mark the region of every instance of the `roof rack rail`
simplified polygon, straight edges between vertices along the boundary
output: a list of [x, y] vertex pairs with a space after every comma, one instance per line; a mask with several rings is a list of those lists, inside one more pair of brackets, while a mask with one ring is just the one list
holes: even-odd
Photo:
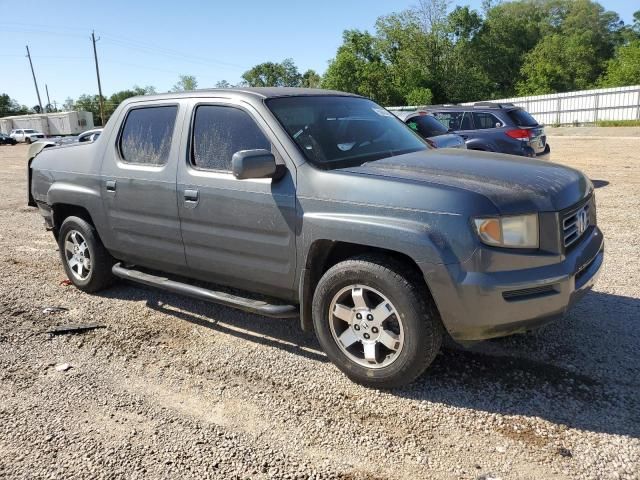
[[475, 108], [493, 108], [498, 109], [515, 107], [516, 106], [512, 103], [507, 103], [509, 102], [502, 103], [486, 101], [484, 102], [477, 102], [473, 104], [474, 109]]

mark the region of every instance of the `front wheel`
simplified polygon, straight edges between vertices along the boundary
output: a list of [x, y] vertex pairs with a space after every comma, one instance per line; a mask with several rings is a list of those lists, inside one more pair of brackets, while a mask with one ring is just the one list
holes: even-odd
[[426, 289], [419, 281], [404, 273], [407, 269], [400, 265], [377, 257], [357, 257], [337, 264], [327, 271], [318, 284], [313, 301], [313, 314], [314, 326], [320, 343], [330, 360], [351, 379], [366, 386], [381, 388], [391, 388], [405, 385], [416, 379], [431, 363], [440, 349], [443, 331], [440, 319]]
[[32, 142], [31, 138], [27, 137], [25, 140], [26, 145], [27, 144], [31, 144]]

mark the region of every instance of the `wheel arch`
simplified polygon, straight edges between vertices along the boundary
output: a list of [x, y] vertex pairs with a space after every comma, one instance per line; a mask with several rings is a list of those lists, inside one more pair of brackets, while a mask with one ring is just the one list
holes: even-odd
[[313, 295], [320, 279], [331, 267], [345, 260], [358, 256], [366, 255], [372, 258], [401, 265], [404, 269], [424, 290], [425, 295], [432, 297], [431, 290], [417, 262], [409, 255], [399, 251], [366, 244], [324, 239], [317, 239], [309, 247], [300, 279], [299, 292], [301, 328], [305, 331], [313, 331], [312, 310]]

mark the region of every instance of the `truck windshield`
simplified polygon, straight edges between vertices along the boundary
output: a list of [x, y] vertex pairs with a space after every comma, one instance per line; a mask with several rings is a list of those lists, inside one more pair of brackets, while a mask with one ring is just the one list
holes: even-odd
[[370, 100], [357, 97], [333, 96], [300, 96], [276, 98], [267, 101], [267, 105], [287, 132], [310, 162], [322, 168], [338, 168], [360, 164], [402, 154], [429, 149], [424, 141], [390, 113]]

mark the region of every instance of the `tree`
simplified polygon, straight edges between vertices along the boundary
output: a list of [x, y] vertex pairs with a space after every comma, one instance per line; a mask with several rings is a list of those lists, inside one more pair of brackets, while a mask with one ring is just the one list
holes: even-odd
[[320, 88], [322, 79], [320, 75], [312, 69], [309, 69], [303, 73], [301, 81], [301, 86], [307, 88]]
[[569, 1], [563, 0], [558, 3], [556, 8], [549, 11], [545, 28], [548, 32], [531, 51], [525, 54], [520, 73], [521, 79], [517, 84], [517, 92], [522, 95], [551, 93], [595, 87], [607, 67], [607, 60], [612, 57], [616, 47], [623, 39], [622, 30], [624, 25], [614, 12], [605, 11], [602, 6], [589, 0], [579, 0]]
[[428, 88], [420, 87], [412, 90], [407, 94], [406, 99], [406, 104], [414, 106], [418, 106], [431, 105], [433, 96], [432, 93]]
[[21, 105], [7, 94], [3, 93], [4, 94], [0, 94], [0, 117], [16, 115], [25, 114], [29, 111], [28, 107]]
[[247, 86], [254, 87], [299, 87], [302, 83], [302, 77], [292, 59], [288, 58], [279, 63], [275, 62], [265, 62], [257, 65], [244, 73], [242, 77]]
[[172, 87], [171, 92], [176, 92], [191, 91], [197, 89], [198, 83], [195, 76], [189, 75], [179, 75], [179, 81]]
[[[87, 111], [92, 113], [93, 118], [96, 125], [98, 125], [98, 119], [100, 118], [100, 114], [99, 95], [93, 95], [83, 94], [75, 101], [74, 106], [74, 111]], [[107, 100], [104, 96], [102, 101], [106, 102]], [[105, 119], [106, 122], [106, 116]]]
[[343, 33], [343, 43], [338, 50], [335, 59], [331, 61], [322, 81], [322, 87], [360, 94], [371, 98], [383, 104], [391, 104], [405, 101], [396, 91], [393, 84], [389, 81], [391, 74], [388, 65], [383, 59], [380, 51], [378, 42], [374, 36], [367, 32], [356, 30], [348, 30]]
[[222, 81], [218, 81], [215, 86], [217, 88], [233, 88], [233, 85], [231, 84], [226, 80], [220, 80]]
[[640, 84], [640, 40], [637, 40], [627, 45], [622, 46], [618, 49], [615, 57], [608, 62], [605, 75], [601, 82], [601, 86], [610, 87], [632, 85]]

